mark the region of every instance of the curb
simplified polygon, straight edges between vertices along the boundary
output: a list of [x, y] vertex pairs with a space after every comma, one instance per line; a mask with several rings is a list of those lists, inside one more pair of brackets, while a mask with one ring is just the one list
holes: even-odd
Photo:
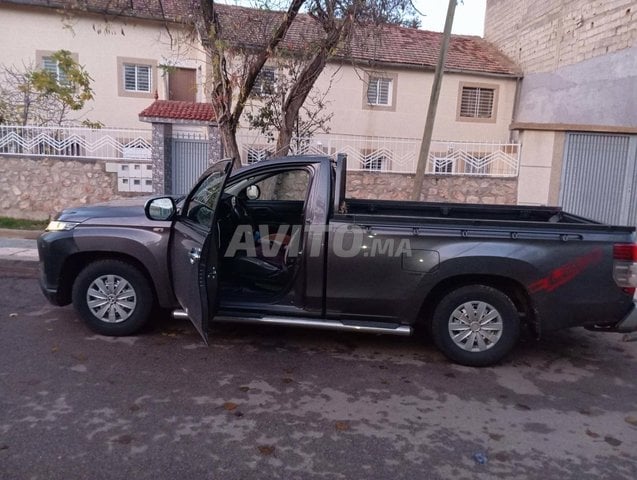
[[25, 239], [36, 240], [43, 231], [37, 230], [24, 230], [12, 229], [0, 228], [0, 238]]

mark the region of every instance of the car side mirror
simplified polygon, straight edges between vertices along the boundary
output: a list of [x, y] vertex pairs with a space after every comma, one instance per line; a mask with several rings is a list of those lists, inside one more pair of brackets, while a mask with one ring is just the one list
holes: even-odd
[[171, 220], [176, 211], [176, 206], [173, 197], [159, 197], [157, 198], [153, 198], [146, 202], [144, 209], [147, 218], [156, 221], [164, 221]]
[[247, 199], [251, 200], [255, 200], [259, 198], [260, 196], [260, 188], [256, 185], [251, 185], [246, 188], [246, 195]]

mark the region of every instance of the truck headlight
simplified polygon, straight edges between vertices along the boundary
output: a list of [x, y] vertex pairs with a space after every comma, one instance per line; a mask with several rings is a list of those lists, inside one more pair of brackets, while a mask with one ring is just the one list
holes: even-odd
[[48, 231], [66, 231], [74, 229], [80, 223], [78, 222], [55, 221], [51, 221], [48, 225], [45, 230]]

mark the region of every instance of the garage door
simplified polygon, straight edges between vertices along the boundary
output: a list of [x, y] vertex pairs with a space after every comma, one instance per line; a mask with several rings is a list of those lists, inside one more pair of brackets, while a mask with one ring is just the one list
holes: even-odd
[[567, 133], [566, 138], [560, 196], [560, 204], [567, 211], [603, 222], [618, 225], [637, 225], [637, 135], [574, 133]]

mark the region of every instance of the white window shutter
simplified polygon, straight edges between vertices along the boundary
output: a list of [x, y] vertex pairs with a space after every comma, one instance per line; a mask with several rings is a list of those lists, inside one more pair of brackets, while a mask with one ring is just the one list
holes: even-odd
[[370, 78], [369, 80], [367, 92], [367, 98], [368, 104], [374, 105], [378, 103], [378, 79], [374, 78]]
[[151, 87], [150, 82], [150, 66], [143, 66], [139, 65], [137, 68], [137, 91], [150, 92]]
[[134, 91], [136, 90], [136, 69], [134, 65], [124, 65], [124, 80], [125, 90]]

